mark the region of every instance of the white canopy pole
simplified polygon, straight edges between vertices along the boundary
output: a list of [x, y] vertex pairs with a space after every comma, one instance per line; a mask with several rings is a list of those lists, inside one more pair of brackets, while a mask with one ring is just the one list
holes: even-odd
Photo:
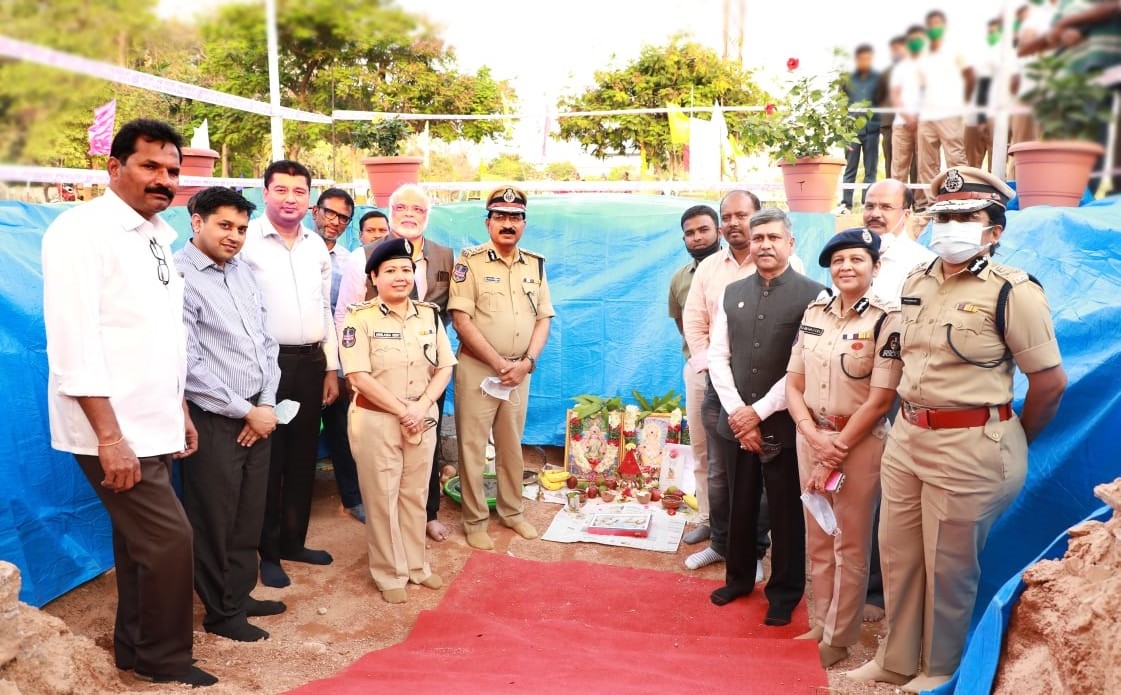
[[280, 87], [278, 63], [278, 48], [276, 0], [265, 0], [266, 14], [267, 51], [269, 75], [270, 103], [272, 108], [271, 123], [271, 138], [272, 160], [276, 161], [284, 158], [283, 118], [280, 114]]
[[1010, 92], [1011, 78], [1015, 70], [1018, 59], [1012, 44], [1014, 36], [1013, 25], [1015, 14], [1014, 4], [1008, 0], [1003, 0], [1001, 41], [1000, 46], [1000, 59], [990, 85], [990, 96], [993, 145], [990, 159], [992, 172], [1001, 178], [1005, 178], [1010, 120], [1009, 108], [1012, 100]]

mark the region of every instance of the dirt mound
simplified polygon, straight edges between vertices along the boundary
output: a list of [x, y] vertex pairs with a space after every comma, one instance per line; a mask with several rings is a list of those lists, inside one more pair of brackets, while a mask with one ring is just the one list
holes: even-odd
[[1068, 549], [1062, 560], [1043, 560], [1024, 572], [1023, 579], [1027, 586], [1013, 611], [993, 695], [1018, 695], [1031, 692], [1066, 693], [1073, 695], [1098, 695], [1121, 682], [1121, 644], [1116, 638], [1121, 632], [1121, 483], [1120, 478], [1111, 483], [1097, 486], [1094, 494], [1113, 508], [1113, 517], [1105, 522], [1085, 522], [1071, 529]]
[[118, 691], [122, 689], [122, 684], [106, 651], [96, 646], [91, 639], [73, 634], [63, 621], [18, 601], [21, 582], [19, 570], [12, 564], [0, 560], [0, 695], [58, 695]]

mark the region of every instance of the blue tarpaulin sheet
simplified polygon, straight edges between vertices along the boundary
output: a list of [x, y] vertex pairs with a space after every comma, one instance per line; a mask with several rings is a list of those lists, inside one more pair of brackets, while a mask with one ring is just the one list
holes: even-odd
[[[565, 409], [577, 393], [628, 396], [632, 388], [651, 395], [682, 388], [680, 338], [666, 311], [667, 283], [675, 270], [689, 260], [681, 242], [679, 216], [694, 200], [644, 195], [533, 196], [523, 247], [544, 253], [557, 316], [533, 381], [525, 443], [560, 444], [563, 440]], [[996, 590], [1037, 555], [1058, 533], [1096, 509], [1092, 485], [1121, 475], [1112, 450], [1112, 434], [1120, 428], [1116, 389], [1099, 387], [1119, 383], [1121, 360], [1112, 328], [1121, 322], [1121, 259], [1116, 249], [1121, 223], [1121, 204], [1098, 203], [1074, 210], [1035, 208], [1011, 214], [998, 259], [1032, 272], [1046, 287], [1071, 384], [1056, 421], [1032, 447], [1029, 477], [1022, 495], [995, 527], [984, 554], [978, 616]], [[49, 222], [66, 207], [0, 202], [0, 367], [5, 387], [0, 394], [0, 522], [0, 558], [17, 563], [24, 575], [21, 600], [39, 606], [112, 566], [108, 518], [71, 457], [50, 449], [46, 405], [46, 361], [42, 316], [41, 237]], [[430, 237], [457, 250], [486, 241], [483, 206], [479, 202], [436, 206], [428, 223]], [[828, 280], [816, 263], [817, 252], [835, 229], [830, 215], [793, 214], [798, 253], [815, 280]], [[186, 211], [179, 207], [164, 214], [184, 243], [190, 233]], [[350, 248], [356, 243], [354, 224], [341, 242]], [[1017, 377], [1018, 400], [1022, 398], [1027, 382]], [[986, 655], [995, 663], [999, 643]]]

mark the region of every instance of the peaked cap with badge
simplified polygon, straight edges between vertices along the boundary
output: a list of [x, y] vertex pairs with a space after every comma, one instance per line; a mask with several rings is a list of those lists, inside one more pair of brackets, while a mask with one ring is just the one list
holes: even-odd
[[997, 205], [1006, 209], [1009, 200], [1015, 196], [1015, 191], [997, 176], [980, 169], [962, 166], [948, 169], [937, 175], [931, 183], [930, 192], [934, 200], [927, 210], [927, 214], [969, 212], [982, 209], [990, 205]]
[[495, 189], [488, 195], [486, 208], [488, 212], [525, 213], [527, 205], [527, 195], [519, 189], [512, 187], [506, 186]]

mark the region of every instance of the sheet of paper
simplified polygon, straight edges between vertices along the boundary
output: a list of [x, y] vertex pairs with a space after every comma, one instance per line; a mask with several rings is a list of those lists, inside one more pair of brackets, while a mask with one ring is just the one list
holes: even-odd
[[[684, 514], [668, 515], [667, 511], [657, 504], [641, 505], [635, 503], [621, 504], [600, 502], [596, 500], [585, 505], [580, 512], [574, 513], [562, 509], [558, 511], [548, 529], [542, 537], [543, 540], [564, 543], [586, 542], [660, 552], [673, 553], [678, 549], [688, 517]], [[604, 507], [621, 513], [651, 511], [653, 518], [649, 536], [645, 538], [588, 534], [586, 527], [597, 511], [605, 511]]]

